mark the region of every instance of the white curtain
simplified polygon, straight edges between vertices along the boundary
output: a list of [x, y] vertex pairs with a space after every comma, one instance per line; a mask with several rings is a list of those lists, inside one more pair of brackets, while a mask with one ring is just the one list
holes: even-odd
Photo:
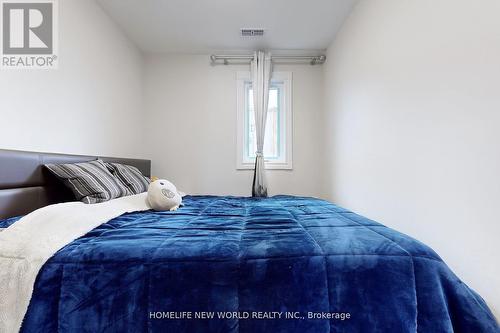
[[252, 196], [257, 197], [267, 197], [267, 186], [265, 176], [264, 158], [263, 153], [268, 104], [270, 79], [272, 70], [271, 61], [271, 54], [262, 51], [254, 52], [254, 58], [251, 63], [252, 85], [253, 91], [254, 107], [256, 131], [256, 144], [257, 148], [252, 190]]

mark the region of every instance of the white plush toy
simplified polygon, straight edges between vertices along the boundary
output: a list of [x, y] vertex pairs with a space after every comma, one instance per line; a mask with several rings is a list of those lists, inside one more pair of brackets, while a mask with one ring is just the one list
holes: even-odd
[[182, 203], [182, 196], [177, 190], [174, 184], [164, 179], [159, 179], [150, 183], [148, 190], [147, 198], [148, 202], [152, 209], [159, 211], [164, 211], [166, 210], [173, 211], [179, 208]]

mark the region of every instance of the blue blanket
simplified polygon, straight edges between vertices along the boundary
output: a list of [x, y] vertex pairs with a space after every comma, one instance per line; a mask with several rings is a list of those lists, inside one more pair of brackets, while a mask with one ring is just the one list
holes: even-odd
[[325, 201], [302, 197], [278, 196], [266, 199], [202, 196], [184, 198], [185, 206], [174, 212], [145, 212], [126, 214], [100, 226], [62, 249], [46, 263], [38, 275], [33, 296], [23, 323], [23, 332], [323, 332], [500, 332], [499, 327], [482, 298], [457, 278], [433, 250], [412, 238]]

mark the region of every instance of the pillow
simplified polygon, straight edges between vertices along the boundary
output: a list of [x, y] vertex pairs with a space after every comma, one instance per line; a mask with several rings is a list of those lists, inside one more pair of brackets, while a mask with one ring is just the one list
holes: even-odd
[[148, 178], [143, 175], [139, 169], [133, 166], [116, 163], [105, 163], [109, 171], [124, 185], [134, 194], [142, 193], [147, 191], [150, 181]]
[[66, 186], [72, 190], [77, 200], [90, 204], [102, 202], [112, 199], [133, 194], [132, 192], [110, 173], [103, 161], [98, 160], [88, 162], [68, 164], [46, 164], [45, 166], [56, 176], [63, 181]]

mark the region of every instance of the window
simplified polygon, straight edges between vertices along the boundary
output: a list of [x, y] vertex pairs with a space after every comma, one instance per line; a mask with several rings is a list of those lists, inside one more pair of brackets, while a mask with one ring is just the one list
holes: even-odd
[[[265, 138], [264, 147], [264, 156], [266, 169], [292, 169], [292, 125], [291, 102], [291, 80], [292, 76], [290, 72], [275, 72], [272, 77], [270, 86]], [[256, 143], [255, 120], [253, 101], [253, 90], [249, 72], [238, 72], [237, 79], [237, 122], [238, 120], [237, 128], [237, 169], [253, 169], [255, 162]]]

